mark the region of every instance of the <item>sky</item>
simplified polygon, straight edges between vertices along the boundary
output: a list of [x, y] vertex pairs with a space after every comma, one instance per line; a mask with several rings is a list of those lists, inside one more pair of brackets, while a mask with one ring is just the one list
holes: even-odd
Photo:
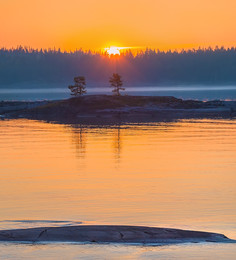
[[116, 0], [118, 1], [107, 0], [0, 0], [0, 47], [4, 47], [9, 48], [21, 45], [36, 48], [60, 48], [68, 51], [82, 48], [86, 50], [99, 50], [111, 46], [121, 46], [139, 48], [156, 48], [161, 50], [205, 47], [218, 45], [227, 47], [236, 45], [236, 22], [235, 18], [236, 0]]

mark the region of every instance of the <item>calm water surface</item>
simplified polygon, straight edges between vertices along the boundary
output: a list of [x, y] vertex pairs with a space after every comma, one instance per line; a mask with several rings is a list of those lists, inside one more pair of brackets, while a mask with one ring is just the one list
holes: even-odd
[[[42, 226], [52, 226], [78, 224], [111, 224], [141, 225], [171, 227], [219, 232], [236, 240], [236, 120], [185, 120], [174, 122], [109, 126], [103, 127], [76, 125], [64, 125], [25, 120], [5, 120], [0, 122], [0, 229]], [[236, 259], [236, 244], [194, 244], [153, 247], [115, 245], [94, 245], [60, 244], [32, 245], [0, 243], [0, 259], [21, 259], [66, 259], [216, 259]]]

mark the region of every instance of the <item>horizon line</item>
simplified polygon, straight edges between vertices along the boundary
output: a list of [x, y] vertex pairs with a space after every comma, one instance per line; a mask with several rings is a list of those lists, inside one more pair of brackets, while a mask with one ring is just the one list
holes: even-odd
[[[164, 50], [158, 49], [160, 48], [155, 48], [146, 46], [146, 47], [135, 46], [131, 47], [115, 46], [121, 50], [121, 53], [125, 53], [129, 52], [136, 53], [148, 51], [166, 53], [170, 52], [175, 53], [175, 52], [180, 53], [186, 51], [191, 51], [204, 50], [202, 51], [210, 50], [214, 51], [222, 49], [227, 51], [228, 50], [236, 49], [236, 45], [234, 46], [227, 47], [223, 45], [219, 46], [220, 45], [210, 46], [210, 45], [207, 47], [199, 46], [195, 48], [171, 48]], [[73, 50], [69, 50], [63, 49], [59, 47], [37, 48], [25, 45], [18, 45], [15, 47], [6, 47], [4, 46], [0, 47], [0, 51], [5, 50], [3, 51], [8, 51], [23, 50], [31, 52], [35, 51], [52, 52], [50, 51], [56, 52], [65, 53], [73, 53], [80, 52], [94, 54], [105, 54], [107, 48], [101, 48], [96, 50], [91, 48], [92, 49], [87, 49], [80, 47]]]

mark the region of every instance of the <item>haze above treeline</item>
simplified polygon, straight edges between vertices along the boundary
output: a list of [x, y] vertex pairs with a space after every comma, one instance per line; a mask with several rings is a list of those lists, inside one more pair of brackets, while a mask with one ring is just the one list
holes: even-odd
[[68, 82], [72, 82], [74, 77], [80, 75], [85, 76], [88, 83], [101, 85], [108, 81], [108, 78], [115, 72], [121, 75], [126, 85], [174, 85], [178, 84], [191, 85], [205, 84], [208, 85], [230, 85], [236, 83], [236, 47], [228, 48], [221, 47], [202, 49], [183, 50], [179, 52], [175, 51], [162, 51], [150, 49], [143, 50], [138, 52], [134, 55], [131, 50], [124, 51], [120, 56], [110, 56], [106, 54], [96, 52], [79, 50], [72, 52], [65, 52], [60, 50], [37, 50], [29, 48], [19, 47], [15, 49], [0, 49], [0, 87], [3, 87], [25, 83], [40, 83], [44, 84]]

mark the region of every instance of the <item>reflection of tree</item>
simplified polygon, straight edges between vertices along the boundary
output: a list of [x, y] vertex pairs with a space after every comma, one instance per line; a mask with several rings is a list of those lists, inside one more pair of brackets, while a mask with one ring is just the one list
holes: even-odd
[[76, 126], [72, 128], [73, 133], [72, 136], [74, 145], [75, 143], [77, 157], [79, 158], [83, 158], [85, 157], [86, 149], [86, 128], [85, 128], [80, 125], [76, 125]]
[[115, 157], [116, 160], [119, 164], [120, 158], [122, 145], [121, 140], [121, 128], [119, 124], [117, 127], [117, 129], [115, 129], [114, 136], [114, 140], [113, 144]]

